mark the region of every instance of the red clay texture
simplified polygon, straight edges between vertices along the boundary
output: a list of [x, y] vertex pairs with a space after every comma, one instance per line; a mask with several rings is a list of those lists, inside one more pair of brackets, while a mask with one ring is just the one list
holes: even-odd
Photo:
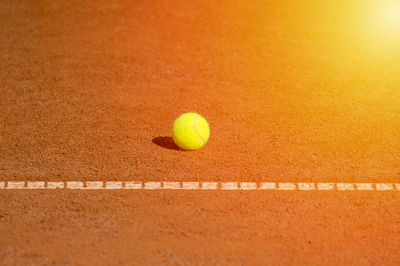
[[[400, 40], [375, 27], [368, 1], [263, 1], [259, 0], [241, 1], [126, 1], [58, 1], [0, 0], [0, 181], [101, 181], [124, 180], [157, 181], [348, 182], [400, 182]], [[80, 191], [9, 191], [0, 189], [0, 265], [157, 265], [161, 264], [196, 265], [398, 265], [400, 261], [400, 192], [359, 191]], [[209, 121], [211, 133], [208, 143], [200, 150], [187, 152], [178, 149], [171, 139], [172, 122], [184, 112], [197, 112]]]

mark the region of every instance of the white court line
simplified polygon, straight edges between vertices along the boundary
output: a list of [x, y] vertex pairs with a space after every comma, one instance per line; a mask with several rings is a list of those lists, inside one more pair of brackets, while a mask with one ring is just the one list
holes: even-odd
[[44, 189], [45, 187], [45, 182], [43, 181], [28, 181], [27, 184], [27, 189]]
[[144, 189], [161, 189], [161, 182], [145, 182], [144, 185]]
[[358, 190], [374, 190], [373, 184], [371, 183], [357, 183], [355, 184], [357, 189]]
[[259, 187], [261, 188], [259, 189], [274, 190], [276, 189], [276, 183], [274, 182], [262, 182]]
[[60, 182], [62, 181], [58, 182], [47, 182], [47, 189], [63, 189], [65, 186], [64, 182]]
[[315, 183], [298, 183], [298, 189], [301, 190], [315, 190]]
[[354, 190], [354, 184], [352, 183], [337, 183], [337, 189], [340, 190]]
[[128, 189], [142, 189], [143, 187], [143, 185], [141, 181], [131, 181], [129, 182], [125, 182], [125, 187], [123, 188]]
[[222, 182], [221, 185], [221, 189], [226, 190], [237, 190], [238, 188], [238, 183], [236, 182]]
[[84, 189], [83, 183], [84, 185], [84, 183], [80, 181], [67, 181], [66, 184], [66, 188], [69, 189]]
[[296, 184], [294, 183], [278, 183], [278, 189], [281, 190], [295, 190], [296, 188]]
[[105, 182], [105, 189], [122, 189], [123, 187], [123, 182], [115, 181], [111, 181], [109, 182]]
[[163, 182], [163, 188], [166, 189], [180, 189], [181, 187], [181, 186], [180, 182]]
[[206, 190], [210, 189], [213, 190], [218, 189], [218, 182], [201, 182], [201, 189], [208, 189]]
[[200, 182], [182, 182], [182, 189], [200, 189]]
[[86, 189], [102, 189], [104, 185], [104, 182], [100, 181], [87, 181], [86, 184]]
[[240, 185], [240, 189], [245, 190], [253, 190], [257, 189], [257, 183], [253, 182], [240, 182], [239, 185]]
[[376, 184], [376, 189], [381, 191], [388, 190], [393, 190], [394, 188], [393, 189], [393, 184], [379, 183]]
[[318, 190], [334, 190], [335, 186], [335, 184], [333, 183], [318, 183], [317, 186]]
[[8, 183], [7, 181], [6, 189], [25, 189], [25, 182], [17, 182], [9, 181]]
[[400, 183], [324, 183], [290, 182], [193, 182], [171, 181], [81, 181], [0, 181], [0, 190], [53, 190], [57, 189], [72, 190], [119, 190], [123, 189], [128, 190], [226, 190], [230, 191], [235, 190], [254, 190], [295, 191], [376, 191], [400, 191]]

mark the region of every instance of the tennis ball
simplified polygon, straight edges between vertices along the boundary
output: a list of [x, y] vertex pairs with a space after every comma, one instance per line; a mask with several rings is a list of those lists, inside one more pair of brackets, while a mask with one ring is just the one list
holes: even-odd
[[197, 150], [205, 145], [209, 138], [210, 131], [209, 126], [207, 122], [203, 117], [196, 113], [184, 113], [176, 119], [173, 125], [172, 130], [173, 141], [182, 149], [187, 150]]

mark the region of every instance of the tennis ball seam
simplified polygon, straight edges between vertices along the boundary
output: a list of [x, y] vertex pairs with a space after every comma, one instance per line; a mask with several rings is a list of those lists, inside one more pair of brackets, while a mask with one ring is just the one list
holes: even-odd
[[205, 142], [201, 137], [198, 132], [196, 128], [196, 126], [195, 122], [198, 115], [196, 115], [193, 119], [193, 127], [195, 132], [198, 137], [202, 142], [204, 145]]

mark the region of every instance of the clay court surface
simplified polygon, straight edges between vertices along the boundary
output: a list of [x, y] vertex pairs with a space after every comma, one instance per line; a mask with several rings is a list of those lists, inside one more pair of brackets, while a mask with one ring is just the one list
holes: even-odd
[[[56, 1], [0, 0], [0, 265], [303, 265], [400, 265], [400, 43], [398, 38], [380, 33], [362, 11], [367, 1], [113, 1]], [[211, 131], [210, 140], [202, 150], [190, 152], [179, 150], [171, 140], [171, 124], [182, 112], [198, 112], [208, 120]]]

